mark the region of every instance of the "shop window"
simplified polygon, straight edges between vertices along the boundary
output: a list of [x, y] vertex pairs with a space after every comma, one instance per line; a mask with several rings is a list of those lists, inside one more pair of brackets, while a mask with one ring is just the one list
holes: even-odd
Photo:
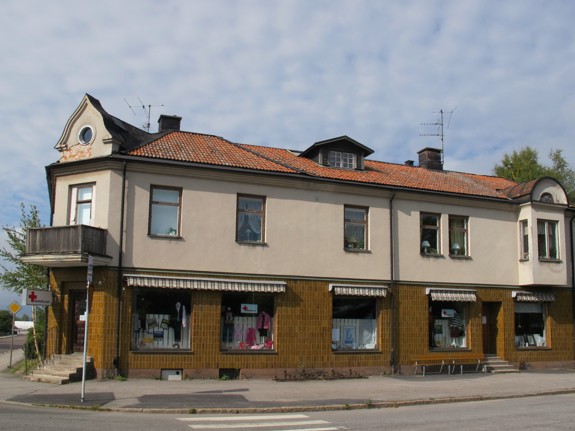
[[376, 306], [377, 302], [376, 298], [334, 296], [332, 306], [332, 350], [337, 351], [368, 350], [375, 350], [378, 348], [377, 343], [377, 333]]
[[420, 242], [420, 253], [427, 255], [440, 255], [439, 243], [440, 219], [440, 214], [421, 213], [420, 218], [420, 227], [421, 231]]
[[346, 206], [344, 209], [344, 248], [347, 250], [367, 250], [367, 243], [368, 209], [366, 208]]
[[149, 235], [166, 236], [180, 236], [180, 231], [181, 192], [181, 189], [168, 188], [153, 186], [151, 189]]
[[467, 348], [468, 305], [464, 302], [452, 301], [432, 301], [430, 297], [429, 302], [429, 343], [430, 349], [434, 349], [439, 348], [443, 349], [458, 348]]
[[221, 349], [226, 351], [237, 350], [245, 351], [250, 350], [257, 351], [264, 350], [268, 351], [274, 349], [275, 337], [275, 299], [273, 294], [266, 294], [246, 292], [247, 293], [226, 293], [222, 295], [221, 338]]
[[82, 185], [80, 186], [73, 186], [70, 190], [70, 214], [69, 225], [85, 225], [92, 226], [93, 214], [94, 185]]
[[529, 260], [529, 228], [527, 220], [520, 220], [520, 240], [521, 256], [521, 260]]
[[239, 195], [237, 199], [237, 208], [236, 241], [241, 243], [245, 242], [252, 243], [264, 243], [265, 197], [257, 196], [251, 196]]
[[538, 242], [538, 251], [540, 259], [546, 259], [555, 260], [559, 259], [558, 244], [558, 221], [542, 220], [537, 220]]
[[135, 289], [135, 301], [133, 307], [133, 320], [132, 324], [133, 332], [131, 346], [132, 350], [179, 349], [190, 349], [190, 324], [191, 294], [189, 290], [167, 289]]
[[546, 318], [546, 307], [544, 303], [519, 302], [515, 304], [515, 343], [517, 347], [542, 347], [547, 346], [545, 326]]
[[451, 256], [468, 256], [468, 217], [458, 216], [453, 216], [449, 215], [449, 251]]

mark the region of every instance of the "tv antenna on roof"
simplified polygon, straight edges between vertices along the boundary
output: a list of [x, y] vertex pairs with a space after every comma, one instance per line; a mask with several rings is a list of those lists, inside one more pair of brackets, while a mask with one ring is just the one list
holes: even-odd
[[446, 113], [441, 108], [439, 112], [435, 112], [439, 114], [438, 121], [431, 123], [421, 123], [422, 126], [436, 126], [437, 128], [436, 133], [432, 133], [420, 134], [420, 136], [435, 136], [440, 138], [441, 144], [441, 164], [443, 167], [444, 159], [444, 116], [449, 115], [447, 124], [447, 128], [449, 128], [451, 117], [457, 106], [450, 111]]
[[[148, 104], [147, 106], [143, 103], [139, 97], [138, 98], [140, 104], [146, 115], [146, 121], [142, 126], [148, 133], [150, 130], [150, 126], [151, 108], [154, 107], [162, 107], [165, 105], [154, 105]], [[137, 115], [133, 108], [124, 97], [124, 100], [130, 109], [134, 114], [136, 117]]]

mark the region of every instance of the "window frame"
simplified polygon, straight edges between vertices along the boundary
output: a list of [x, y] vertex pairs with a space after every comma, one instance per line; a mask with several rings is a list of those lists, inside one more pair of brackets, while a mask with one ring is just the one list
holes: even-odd
[[[84, 184], [71, 185], [69, 191], [69, 201], [68, 224], [71, 225], [79, 225], [78, 221], [79, 217], [78, 211], [80, 206], [89, 203], [89, 211], [90, 217], [88, 226], [94, 226], [94, 214], [95, 192], [95, 183], [82, 183]], [[90, 199], [85, 199], [81, 200], [78, 198], [80, 194], [79, 191], [83, 189], [87, 189], [91, 188], [91, 195]]]
[[[420, 212], [420, 237], [419, 244], [420, 254], [426, 256], [441, 256], [441, 220], [442, 216], [440, 213], [424, 212]], [[427, 241], [427, 237], [424, 237], [424, 230], [431, 231], [435, 231], [436, 251], [435, 253], [433, 252], [426, 251], [423, 243]], [[437, 221], [436, 225], [423, 224], [426, 217], [436, 217]], [[433, 244], [429, 243], [429, 248], [433, 248]]]
[[357, 169], [357, 156], [354, 152], [349, 152], [333, 150], [329, 150], [328, 155], [328, 166], [345, 169]]
[[[540, 261], [556, 261], [560, 260], [559, 245], [559, 223], [557, 220], [537, 219], [538, 257]], [[544, 241], [544, 250], [542, 250], [542, 238]], [[541, 226], [544, 226], [544, 233], [541, 232]]]
[[[362, 251], [369, 251], [369, 207], [350, 205], [344, 205], [344, 213], [343, 234], [344, 250], [349, 251], [361, 252]], [[363, 231], [363, 247], [357, 246], [361, 241], [355, 240], [356, 246], [353, 245], [354, 241], [349, 241], [347, 237], [347, 230], [348, 226], [361, 226]], [[364, 217], [362, 221], [352, 219], [348, 219], [346, 212], [348, 210], [359, 211], [363, 211]]]
[[[236, 218], [235, 241], [240, 244], [246, 244], [261, 245], [266, 244], [266, 227], [267, 197], [261, 195], [241, 194], [237, 194], [236, 201]], [[246, 239], [242, 239], [240, 233], [241, 226], [240, 225], [240, 215], [252, 216], [250, 215], [255, 215], [260, 217], [260, 238], [255, 240]], [[240, 207], [240, 203], [241, 199], [259, 200], [261, 203], [261, 209], [257, 210], [244, 209]]]
[[[470, 327], [470, 303], [462, 301], [434, 301], [429, 295], [428, 302], [428, 349], [431, 351], [444, 350], [457, 351], [468, 350], [471, 348], [469, 335]], [[452, 310], [456, 312], [454, 316], [443, 315], [443, 310]], [[459, 328], [452, 323], [452, 319], [455, 320], [458, 313]], [[432, 310], [441, 310], [435, 313]], [[455, 329], [459, 331], [454, 334]]]
[[529, 229], [529, 223], [527, 219], [519, 220], [520, 251], [520, 261], [528, 261], [530, 258], [530, 252], [529, 247], [530, 249], [529, 238], [530, 234]]
[[[380, 342], [380, 327], [379, 323], [380, 307], [380, 302], [381, 298], [370, 296], [362, 296], [336, 295], [332, 295], [331, 305], [332, 317], [331, 321], [332, 325], [331, 342], [332, 352], [337, 353], [362, 352], [376, 352], [381, 351]], [[335, 302], [343, 302], [347, 304], [356, 303], [360, 303], [363, 301], [370, 308], [374, 316], [370, 319], [363, 319], [355, 317], [335, 317]], [[373, 320], [373, 326], [372, 343], [357, 346], [356, 343], [359, 333], [360, 326], [356, 327], [351, 325], [352, 320]], [[342, 321], [344, 326], [342, 331], [341, 325], [336, 320]], [[347, 328], [356, 328], [352, 335], [352, 329]]]
[[[449, 253], [450, 257], [469, 257], [469, 216], [449, 215], [448, 218], [449, 242]], [[460, 244], [452, 237], [460, 233], [463, 233], [463, 240], [464, 244]], [[457, 220], [462, 220], [464, 223], [464, 227], [456, 227], [452, 226], [452, 222]], [[459, 248], [456, 250], [453, 248], [454, 244], [458, 244]], [[456, 251], [460, 249], [460, 252]]]
[[[515, 346], [517, 349], [550, 348], [550, 344], [548, 334], [549, 317], [548, 304], [544, 302], [525, 303], [523, 302], [514, 302], [514, 328]], [[518, 318], [518, 314], [535, 315], [540, 315], [540, 319], [542, 326], [541, 331], [541, 335], [529, 330], [529, 328], [522, 327], [522, 334], [518, 334], [518, 330], [521, 326], [522, 322], [525, 326], [525, 319]], [[529, 313], [525, 311], [521, 312], [516, 310], [522, 306], [525, 307], [530, 307], [539, 306], [541, 311], [537, 312], [530, 311]], [[537, 339], [535, 335], [541, 336], [540, 340], [543, 344], [537, 344]], [[532, 318], [527, 321], [532, 323], [535, 320]]]
[[[183, 189], [179, 187], [156, 185], [151, 185], [150, 188], [149, 200], [148, 235], [153, 237], [181, 238], [181, 227], [182, 203]], [[159, 207], [177, 207], [177, 226], [174, 233], [162, 233], [152, 232], [154, 211], [154, 206]], [[174, 191], [178, 193], [178, 202], [176, 203], [165, 201], [154, 201], [154, 191], [156, 190]]]

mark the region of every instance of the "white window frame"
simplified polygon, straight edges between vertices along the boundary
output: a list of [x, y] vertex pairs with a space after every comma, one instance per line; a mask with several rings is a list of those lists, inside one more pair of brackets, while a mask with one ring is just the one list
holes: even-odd
[[[156, 237], [160, 237], [164, 236], [169, 237], [180, 237], [181, 233], [181, 224], [182, 202], [182, 188], [152, 185], [150, 188], [149, 215], [148, 235]], [[154, 214], [154, 208], [161, 208], [164, 207], [177, 207], [177, 214], [176, 227], [171, 227], [167, 232], [154, 232], [153, 230], [154, 220], [153, 222]], [[158, 200], [154, 200], [154, 190], [163, 190], [167, 191], [178, 192], [178, 202], [171, 202]]]
[[357, 165], [356, 159], [356, 155], [353, 153], [339, 151], [335, 151], [331, 150], [328, 156], [329, 157], [328, 162], [329, 166], [347, 169], [355, 169]]
[[[422, 255], [433, 256], [441, 256], [441, 223], [442, 215], [438, 213], [426, 212], [420, 212], [420, 252]], [[436, 243], [437, 248], [435, 252], [429, 250], [432, 249], [433, 251], [433, 244], [424, 244], [427, 242], [427, 238], [424, 234], [424, 230], [435, 231]], [[424, 225], [423, 221], [425, 217], [436, 217], [438, 222], [434, 225]]]
[[529, 223], [527, 219], [523, 219], [525, 220], [520, 220], [519, 225], [520, 247], [520, 260], [526, 261], [529, 260], [530, 254], [529, 250], [530, 246], [529, 241]]
[[[344, 205], [344, 249], [346, 250], [365, 251], [369, 249], [368, 246], [369, 208], [360, 206]], [[354, 238], [353, 239], [348, 237], [348, 227], [352, 227], [354, 226], [362, 228], [363, 238]], [[363, 220], [350, 219], [347, 214], [348, 211], [363, 212], [364, 216]]]
[[[87, 225], [92, 226], [94, 225], [95, 192], [95, 183], [88, 183], [84, 184], [74, 185], [70, 187], [70, 193], [69, 216], [68, 221], [69, 225], [87, 224], [85, 223], [78, 223], [79, 219], [79, 213], [80, 207], [84, 207], [87, 203], [89, 206], [89, 221]], [[91, 194], [89, 199], [83, 198], [82, 199], [80, 191], [84, 189], [91, 189]]]
[[[450, 256], [454, 256], [469, 257], [469, 216], [449, 215], [448, 218], [449, 242], [449, 252]], [[453, 236], [459, 233], [463, 233], [463, 243], [455, 242]], [[463, 220], [465, 226], [461, 227], [456, 227], [452, 226], [452, 221], [454, 222], [456, 220]], [[456, 249], [455, 245], [459, 246]]]
[[559, 246], [559, 222], [554, 220], [537, 219], [537, 226], [538, 250], [539, 260], [551, 260], [555, 261], [560, 259]]
[[[243, 194], [237, 194], [236, 213], [236, 242], [240, 243], [265, 244], [266, 214], [266, 197], [264, 196]], [[241, 208], [240, 203], [242, 199], [255, 201], [259, 201], [261, 204], [261, 209], [253, 209]], [[259, 238], [255, 238], [245, 237], [244, 227], [251, 228], [249, 227], [260, 228]], [[259, 217], [260, 222], [260, 226], [252, 226], [250, 220], [252, 216]], [[258, 234], [257, 229], [251, 230], [256, 234]]]

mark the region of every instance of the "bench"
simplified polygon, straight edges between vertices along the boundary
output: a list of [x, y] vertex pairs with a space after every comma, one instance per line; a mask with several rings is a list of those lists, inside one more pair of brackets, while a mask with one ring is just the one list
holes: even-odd
[[[482, 358], [460, 358], [462, 359], [446, 358], [425, 357], [415, 361], [415, 370], [414, 374], [418, 374], [420, 369], [423, 376], [431, 374], [446, 374], [451, 375], [469, 373], [477, 373], [481, 372], [486, 373], [487, 367]], [[432, 361], [441, 363], [430, 363]]]

